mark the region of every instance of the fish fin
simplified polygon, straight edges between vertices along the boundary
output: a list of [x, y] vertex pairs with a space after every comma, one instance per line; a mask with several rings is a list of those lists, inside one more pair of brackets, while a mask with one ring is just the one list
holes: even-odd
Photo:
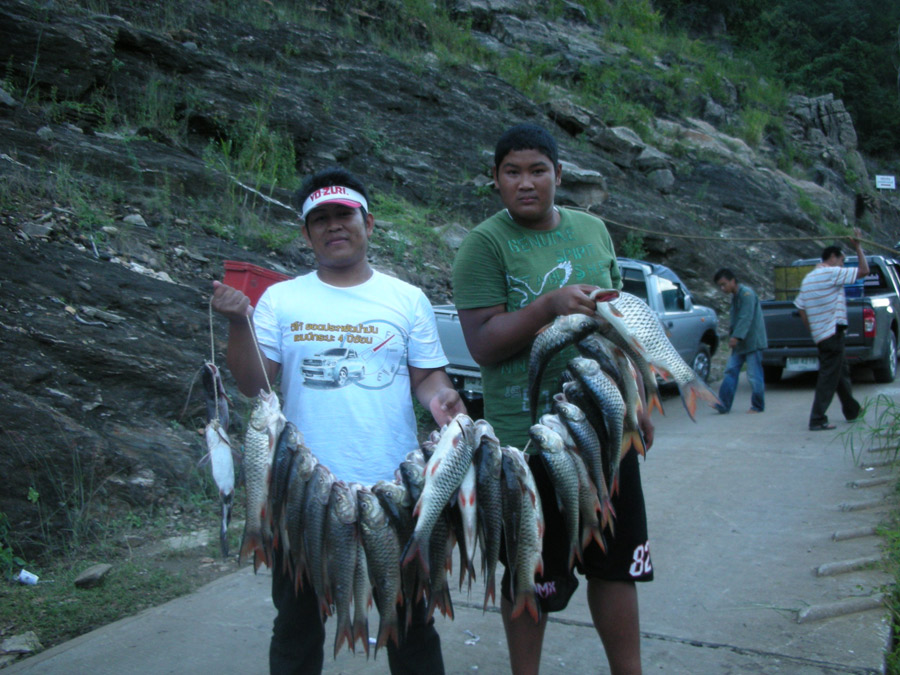
[[536, 623], [540, 622], [540, 609], [537, 603], [536, 597], [533, 590], [517, 595], [515, 604], [510, 615], [510, 619], [517, 619], [526, 609]]
[[433, 476], [442, 462], [442, 458], [440, 455], [433, 463], [429, 462], [429, 465], [426, 466], [426, 472], [432, 476]]
[[367, 619], [358, 621], [354, 621], [353, 630], [353, 636], [354, 646], [357, 640], [362, 642], [365, 654], [367, 659], [369, 658], [370, 649], [369, 646], [368, 623]]
[[401, 566], [405, 568], [414, 558], [419, 557], [425, 577], [427, 578], [430, 573], [430, 566], [428, 558], [429, 554], [429, 544], [427, 540], [420, 540], [414, 532], [401, 555]]
[[495, 580], [493, 576], [490, 577], [485, 577], [486, 580], [485, 585], [486, 587], [483, 608], [483, 614], [487, 610], [489, 599], [492, 604], [496, 605], [496, 589]]
[[626, 440], [628, 447], [623, 452], [623, 458], [628, 449], [634, 448], [641, 456], [645, 456], [645, 450], [646, 452], [644, 441], [642, 435], [639, 430], [634, 430], [626, 433]]
[[665, 416], [660, 396], [659, 396], [658, 392], [650, 394], [648, 398], [647, 403], [648, 414], [652, 414], [653, 409], [656, 408], [661, 415]]
[[714, 392], [699, 377], [695, 377], [683, 385], [679, 385], [679, 392], [683, 401], [685, 408], [692, 420], [696, 422], [695, 414], [696, 412], [698, 399], [706, 400], [711, 406], [722, 405]]

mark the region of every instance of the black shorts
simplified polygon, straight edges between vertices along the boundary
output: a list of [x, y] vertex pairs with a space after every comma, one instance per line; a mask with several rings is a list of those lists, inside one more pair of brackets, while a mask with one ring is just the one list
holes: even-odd
[[[637, 454], [633, 449], [622, 459], [619, 478], [619, 491], [611, 500], [616, 515], [613, 524], [615, 535], [608, 528], [603, 532], [607, 547], [606, 553], [593, 540], [583, 553], [584, 563], [575, 562], [575, 566], [586, 578], [610, 581], [651, 581], [653, 577], [647, 530], [647, 522]], [[578, 586], [578, 580], [569, 566], [569, 544], [563, 516], [559, 510], [551, 482], [542, 462], [538, 457], [529, 456], [529, 463], [540, 494], [545, 521], [545, 530], [542, 545], [543, 573], [535, 578], [535, 588], [542, 612], [562, 611]], [[501, 586], [503, 595], [508, 601], [513, 602], [508, 566], [504, 573]], [[501, 549], [501, 561], [505, 563], [505, 551]]]

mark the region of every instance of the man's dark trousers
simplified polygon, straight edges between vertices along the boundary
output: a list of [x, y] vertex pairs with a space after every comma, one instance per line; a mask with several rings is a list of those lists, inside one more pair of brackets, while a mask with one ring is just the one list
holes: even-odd
[[[274, 624], [269, 656], [270, 674], [275, 675], [318, 675], [323, 670], [325, 629], [321, 618], [318, 598], [306, 580], [304, 589], [295, 594], [293, 580], [282, 569], [282, 557], [278, 549], [274, 556], [272, 592], [273, 602], [278, 612]], [[426, 621], [426, 605], [422, 600], [414, 607], [412, 621], [399, 648], [389, 639], [387, 647], [390, 670], [393, 675], [443, 675], [445, 671], [442, 658], [440, 638], [435, 628], [433, 619]], [[401, 608], [400, 617], [401, 629], [404, 624], [404, 613]]]
[[850, 371], [844, 353], [844, 338], [845, 326], [838, 326], [836, 333], [817, 344], [819, 367], [814, 399], [809, 422], [810, 428], [828, 423], [826, 412], [836, 392], [838, 396], [845, 419], [852, 420], [858, 416], [861, 407], [852, 394]]

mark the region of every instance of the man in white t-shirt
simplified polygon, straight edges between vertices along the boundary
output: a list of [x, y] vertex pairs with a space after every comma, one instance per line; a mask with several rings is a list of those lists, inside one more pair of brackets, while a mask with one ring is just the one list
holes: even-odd
[[858, 262], [858, 267], [844, 267], [844, 254], [838, 246], [827, 246], [822, 253], [822, 261], [802, 281], [800, 291], [794, 303], [817, 345], [819, 365], [815, 394], [809, 421], [809, 430], [834, 430], [835, 426], [829, 423], [826, 412], [836, 392], [845, 418], [850, 422], [859, 415], [860, 405], [853, 396], [849, 368], [844, 355], [844, 333], [848, 324], [844, 286], [864, 277], [869, 274], [869, 266], [860, 244], [860, 232], [857, 228], [851, 243], [855, 246]]
[[[308, 178], [298, 193], [304, 237], [316, 256], [317, 270], [268, 287], [253, 310], [245, 293], [215, 281], [212, 307], [230, 320], [227, 362], [241, 392], [252, 397], [267, 386], [247, 317], [252, 316], [256, 338], [264, 356], [266, 376], [272, 383], [280, 372], [284, 414], [303, 434], [306, 445], [337, 479], [371, 485], [381, 479], [391, 479], [408, 452], [418, 447], [411, 392], [433, 416], [438, 428], [466, 409], [443, 368], [448, 363], [440, 344], [431, 306], [420, 289], [373, 269], [367, 261], [367, 247], [374, 225], [364, 184], [344, 169], [329, 169]], [[277, 610], [270, 650], [271, 673], [320, 673], [323, 665], [324, 628], [315, 594], [307, 583], [296, 595], [292, 580], [282, 571], [277, 550], [273, 571], [273, 600]], [[426, 622], [424, 603], [414, 608], [412, 624], [399, 648], [388, 641], [388, 656], [392, 674], [444, 673], [439, 637], [431, 620]]]

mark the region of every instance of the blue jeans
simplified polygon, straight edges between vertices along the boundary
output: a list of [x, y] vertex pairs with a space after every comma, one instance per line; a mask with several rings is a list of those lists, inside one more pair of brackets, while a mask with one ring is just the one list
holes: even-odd
[[740, 372], [745, 362], [747, 369], [747, 376], [752, 388], [751, 403], [751, 409], [761, 413], [764, 409], [764, 380], [762, 364], [762, 350], [757, 350], [746, 353], [737, 353], [733, 351], [729, 358], [718, 394], [721, 405], [715, 408], [720, 412], [726, 413], [731, 409]]

